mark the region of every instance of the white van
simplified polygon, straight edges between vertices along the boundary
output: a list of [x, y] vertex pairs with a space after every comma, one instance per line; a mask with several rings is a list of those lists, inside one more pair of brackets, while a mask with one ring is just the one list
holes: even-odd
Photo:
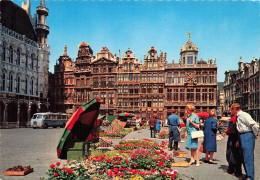
[[31, 121], [31, 127], [36, 128], [45, 128], [52, 127], [54, 128], [59, 127], [64, 128], [68, 120], [68, 114], [62, 113], [53, 113], [47, 112], [45, 113], [36, 113], [32, 116]]

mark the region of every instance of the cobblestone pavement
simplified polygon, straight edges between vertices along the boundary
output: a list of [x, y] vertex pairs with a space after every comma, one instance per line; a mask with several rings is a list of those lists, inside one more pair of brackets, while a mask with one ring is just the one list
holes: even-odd
[[[8, 179], [13, 180], [18, 180], [22, 179], [27, 180], [33, 180], [40, 179], [40, 177], [46, 177], [45, 171], [49, 168], [50, 165], [59, 161], [63, 165], [67, 160], [61, 160], [56, 157], [56, 147], [63, 129], [58, 128], [54, 129], [44, 129], [18, 128], [20, 129], [0, 129], [0, 176], [0, 180]], [[202, 162], [204, 158], [204, 153], [199, 154], [201, 163], [198, 168], [194, 165], [184, 168], [183, 167], [173, 168], [179, 172], [183, 180], [203, 180], [207, 179], [214, 180], [228, 180], [237, 179], [236, 177], [224, 173], [223, 170], [227, 168], [227, 164], [225, 156], [226, 145], [227, 137], [217, 142], [217, 153], [214, 154], [214, 158], [217, 163], [216, 165], [206, 164]], [[34, 168], [34, 172], [22, 177], [3, 176], [4, 171], [9, 168], [17, 165], [30, 166]], [[255, 154], [255, 179], [260, 180], [260, 142], [258, 138], [256, 141]], [[136, 130], [122, 139], [143, 139], [147, 138], [150, 139], [150, 131], [147, 129], [142, 129], [139, 134]], [[189, 160], [190, 154], [189, 150], [187, 159], [183, 158], [173, 158], [177, 161], [182, 161]], [[185, 148], [186, 142], [184, 143], [180, 143], [180, 150], [187, 151]], [[113, 145], [117, 144], [121, 139], [113, 139]], [[159, 142], [163, 140], [155, 138]], [[166, 152], [171, 153], [171, 152], [166, 149]]]

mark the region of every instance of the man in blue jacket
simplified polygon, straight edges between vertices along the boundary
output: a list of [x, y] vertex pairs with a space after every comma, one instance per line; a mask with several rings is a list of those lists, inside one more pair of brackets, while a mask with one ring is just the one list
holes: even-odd
[[[177, 127], [181, 125], [180, 124], [179, 116], [176, 115], [177, 112], [174, 108], [173, 113], [173, 114], [168, 117], [168, 119], [167, 123], [169, 127], [169, 149], [170, 151], [174, 149], [176, 152], [178, 149], [178, 143], [180, 140], [180, 135], [179, 131]], [[174, 148], [172, 147], [172, 143], [174, 139]]]

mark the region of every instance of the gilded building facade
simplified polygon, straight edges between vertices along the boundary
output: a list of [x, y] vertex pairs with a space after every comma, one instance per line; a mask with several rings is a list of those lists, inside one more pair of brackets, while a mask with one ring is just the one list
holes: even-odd
[[0, 127], [23, 126], [27, 126], [33, 114], [37, 112], [44, 112], [48, 110], [49, 103], [47, 98], [48, 92], [48, 80], [49, 60], [50, 48], [47, 43], [47, 36], [49, 33], [49, 28], [46, 24], [46, 20], [49, 11], [45, 4], [44, 0], [40, 0], [40, 4], [36, 9], [36, 14], [32, 18], [30, 10], [31, 8], [29, 0], [25, 3], [22, 3], [22, 8], [9, 0], [5, 0], [0, 2], [1, 15], [0, 24], [0, 102]]
[[[212, 108], [216, 108], [217, 82], [217, 72], [216, 59], [204, 61], [202, 59], [198, 60], [198, 48], [190, 40], [190, 33], [188, 40], [180, 51], [180, 61], [167, 64], [167, 53], [157, 52], [156, 48], [152, 46], [140, 61], [138, 61], [133, 53], [129, 48], [122, 57], [118, 57], [110, 52], [107, 47], [102, 47], [102, 49], [95, 57], [92, 51], [88, 44], [84, 42], [79, 45], [79, 52], [75, 62], [68, 57], [71, 63], [69, 63], [72, 82], [71, 86], [72, 100], [69, 107], [66, 107], [66, 101], [61, 102], [60, 100], [56, 99], [55, 103], [65, 107], [63, 112], [72, 113], [84, 102], [93, 97], [98, 97], [102, 99], [103, 103], [100, 110], [102, 115], [110, 115], [125, 112], [130, 112], [136, 114], [142, 118], [148, 119], [153, 116], [164, 119], [173, 112], [173, 109], [177, 109], [178, 115], [183, 116], [185, 112], [184, 109], [187, 104], [191, 104], [195, 105], [198, 111], [207, 111]], [[57, 76], [60, 67], [66, 66], [64, 62], [59, 60], [59, 62], [55, 67], [55, 71], [54, 75], [57, 81], [68, 72], [64, 72]], [[83, 58], [79, 55], [84, 43], [88, 50], [84, 51], [90, 53]], [[65, 78], [64, 82], [70, 81]], [[74, 77], [72, 78], [72, 72], [74, 72]], [[59, 91], [57, 95], [63, 93]]]
[[249, 113], [253, 118], [254, 119], [259, 122], [260, 120], [260, 70], [259, 72], [260, 59], [256, 59], [254, 56], [251, 62], [252, 63], [243, 63], [242, 61], [242, 57], [240, 57], [240, 59], [238, 63], [238, 70], [229, 70], [225, 72], [225, 80], [223, 90], [224, 88], [224, 112], [227, 116], [228, 114], [229, 106], [235, 102], [240, 103], [241, 106], [243, 110]]

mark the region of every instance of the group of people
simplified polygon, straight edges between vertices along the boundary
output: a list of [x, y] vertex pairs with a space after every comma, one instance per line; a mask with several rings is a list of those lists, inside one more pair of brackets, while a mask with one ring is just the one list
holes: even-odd
[[152, 117], [148, 122], [149, 127], [150, 125], [151, 138], [155, 138], [156, 133], [159, 132], [160, 132], [161, 122], [161, 120], [156, 117]]
[[223, 134], [223, 136], [229, 135], [227, 143], [227, 147], [226, 156], [228, 163], [228, 169], [225, 171], [230, 174], [233, 174], [239, 177], [242, 175], [242, 163], [246, 173], [246, 177], [250, 180], [254, 179], [254, 154], [255, 140], [258, 136], [259, 125], [252, 118], [248, 113], [242, 111], [239, 103], [235, 103], [230, 106], [229, 112], [230, 111], [231, 118], [228, 127]]
[[[229, 166], [225, 172], [236, 175], [238, 177], [242, 176], [242, 170], [241, 165], [243, 164], [246, 174], [247, 179], [254, 179], [254, 153], [255, 139], [257, 138], [259, 126], [252, 118], [248, 113], [242, 111], [240, 106], [238, 103], [234, 103], [230, 108], [230, 113], [232, 117], [230, 121], [228, 129], [223, 133], [223, 136], [229, 135], [227, 146], [226, 156]], [[187, 105], [185, 109], [185, 113], [187, 114], [187, 120], [183, 119], [186, 125], [187, 133], [187, 143], [186, 148], [191, 150], [191, 157], [189, 163], [190, 165], [195, 164], [200, 167], [198, 144], [198, 138], [192, 138], [192, 132], [198, 131], [202, 129], [204, 133], [203, 144], [203, 152], [205, 153], [205, 157], [204, 162], [211, 164], [216, 164], [213, 159], [213, 155], [217, 150], [217, 144], [216, 139], [218, 124], [217, 126], [216, 113], [214, 108], [209, 111], [209, 116], [204, 123], [204, 127], [200, 127], [200, 120], [198, 116], [194, 113], [196, 107], [192, 105]], [[174, 110], [173, 114], [168, 117], [167, 123], [169, 127], [169, 150], [178, 150], [178, 144], [180, 141], [180, 133], [178, 128], [180, 125], [180, 119], [175, 110]], [[155, 137], [156, 127], [160, 127], [161, 121], [154, 117], [150, 119], [149, 124], [151, 131], [151, 137]]]

